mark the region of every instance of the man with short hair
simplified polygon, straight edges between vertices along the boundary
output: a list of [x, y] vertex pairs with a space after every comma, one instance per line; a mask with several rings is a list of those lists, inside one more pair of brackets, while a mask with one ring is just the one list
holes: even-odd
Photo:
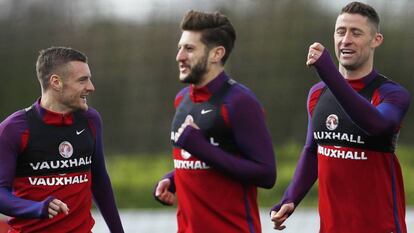
[[230, 233], [261, 232], [261, 228], [257, 200], [257, 187], [270, 188], [274, 185], [276, 177], [275, 159], [270, 135], [265, 124], [263, 108], [249, 89], [229, 78], [224, 69], [224, 65], [233, 48], [236, 35], [233, 27], [227, 17], [220, 13], [207, 13], [191, 11], [185, 15], [181, 25], [182, 33], [176, 58], [179, 66], [179, 78], [181, 82], [191, 84], [179, 92], [175, 99], [176, 112], [172, 124], [171, 140], [173, 145], [174, 170], [157, 184], [155, 192], [156, 199], [167, 205], [172, 205], [175, 200], [175, 190], [178, 198], [178, 208], [177, 212], [178, 232], [187, 233], [195, 232], [200, 233], [223, 232]]
[[11, 115], [0, 124], [0, 213], [13, 217], [9, 220], [10, 232], [91, 232], [94, 222], [90, 210], [93, 197], [103, 216], [111, 232], [124, 232], [114, 198], [110, 180], [105, 167], [102, 136], [102, 121], [100, 115], [95, 109], [88, 107], [87, 98], [95, 89], [91, 80], [91, 74], [87, 61], [87, 57], [82, 53], [74, 49], [63, 47], [52, 47], [41, 51], [36, 64], [37, 77], [41, 87], [41, 97], [30, 107], [16, 112]]
[[358, 2], [352, 2], [344, 7], [337, 18], [334, 33], [335, 51], [339, 64], [339, 72], [327, 51], [320, 43], [315, 43], [310, 46], [307, 61], [307, 66], [314, 66], [322, 82], [318, 83], [311, 88], [307, 103], [309, 120], [307, 138], [292, 181], [279, 204], [272, 208], [271, 217], [275, 229], [281, 230], [286, 227], [282, 224], [293, 212], [317, 179], [318, 179], [320, 227], [320, 232], [351, 233], [406, 233], [404, 188], [401, 170], [395, 151], [397, 138], [404, 116], [408, 109], [410, 96], [407, 90], [377, 72], [373, 66], [374, 50], [381, 45], [383, 38], [379, 31], [379, 16], [371, 6]]

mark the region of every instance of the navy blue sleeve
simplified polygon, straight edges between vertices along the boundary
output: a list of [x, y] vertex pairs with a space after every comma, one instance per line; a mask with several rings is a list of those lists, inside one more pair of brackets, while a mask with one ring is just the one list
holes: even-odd
[[264, 113], [262, 107], [253, 95], [245, 90], [241, 91], [238, 87], [234, 87], [229, 95], [228, 101], [225, 106], [228, 108], [229, 118], [234, 137], [241, 152], [241, 156], [237, 156], [229, 153], [218, 147], [212, 145], [203, 135], [201, 131], [190, 127], [186, 127], [179, 139], [177, 143], [180, 147], [193, 154], [211, 166], [228, 174], [238, 180], [264, 188], [270, 188], [274, 185], [276, 178], [275, 158], [270, 134], [265, 124]]
[[96, 131], [96, 135], [95, 156], [92, 163], [92, 191], [95, 202], [99, 209], [108, 227], [112, 233], [120, 233], [124, 232], [118, 211], [116, 205], [110, 179], [106, 169], [104, 154], [103, 143], [102, 121], [99, 113], [95, 110], [90, 108], [88, 111], [92, 124]]
[[17, 158], [20, 153], [21, 140], [21, 136], [25, 129], [27, 129], [27, 123], [25, 117], [24, 111], [19, 111], [9, 117], [0, 124], [0, 213], [11, 217], [30, 218], [48, 218], [48, 210], [47, 208], [50, 201], [53, 200], [53, 197], [49, 197], [41, 202], [33, 201], [16, 197], [12, 192], [12, 183], [14, 178]]
[[363, 97], [356, 92], [347, 82], [337, 69], [331, 58], [327, 49], [324, 50], [320, 58], [316, 61], [315, 66], [319, 76], [326, 84], [347, 114], [361, 129], [365, 130], [368, 134], [375, 135], [391, 134], [399, 130], [402, 120], [408, 108], [410, 100], [410, 95], [404, 88], [394, 83], [390, 83], [383, 85], [380, 89], [380, 93], [382, 100], [378, 106], [373, 105]]

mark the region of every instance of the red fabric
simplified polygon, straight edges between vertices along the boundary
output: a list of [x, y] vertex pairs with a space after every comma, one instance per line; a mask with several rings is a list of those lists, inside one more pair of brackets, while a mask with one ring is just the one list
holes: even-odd
[[[198, 103], [207, 101], [212, 95], [212, 93], [208, 90], [207, 86], [206, 86], [199, 88], [195, 88], [195, 87], [191, 85], [189, 90], [189, 94], [190, 98], [194, 103]], [[227, 107], [223, 104], [221, 107], [221, 114], [225, 123], [228, 127], [231, 127], [228, 111]], [[174, 106], [177, 108], [181, 102], [184, 96], [180, 94], [175, 100]]]
[[207, 86], [204, 86], [200, 88], [195, 88], [192, 84], [190, 87], [190, 91], [189, 96], [190, 94], [190, 99], [195, 103], [203, 102], [209, 99], [211, 96], [212, 95]]
[[[83, 172], [79, 173], [75, 173], [56, 175], [30, 177], [33, 183], [35, 178], [47, 180], [47, 178], [72, 179], [74, 183], [63, 185], [39, 185], [41, 184], [32, 185], [27, 177], [15, 177], [13, 186], [15, 191], [14, 195], [18, 197], [30, 200], [39, 201], [46, 199], [48, 196], [53, 195], [54, 197], [65, 201], [69, 208], [69, 215], [60, 214], [51, 219], [33, 219], [11, 218], [10, 223], [13, 227], [12, 232], [28, 232], [47, 233], [52, 232], [56, 233], [73, 232], [88, 232], [92, 229], [94, 222], [90, 210], [92, 204], [91, 195], [91, 186], [92, 178], [90, 172]], [[74, 182], [78, 176], [78, 182]], [[63, 220], [66, 224], [61, 224]], [[36, 185], [40, 188], [36, 189]]]
[[229, 121], [229, 116], [227, 107], [223, 104], [221, 107], [221, 112], [223, 119], [225, 123], [228, 127], [231, 127], [230, 120]]
[[380, 94], [378, 90], [378, 89], [374, 91], [371, 102], [374, 106], [378, 106], [380, 103]]
[[[235, 180], [213, 169], [179, 169], [175, 168], [176, 195], [180, 197], [180, 204], [177, 209], [178, 233], [208, 233], [215, 232], [238, 233], [250, 233], [250, 226], [255, 230], [252, 232], [261, 232], [258, 207], [256, 203], [257, 195], [257, 190], [255, 186], [245, 186], [241, 183], [233, 182]], [[173, 152], [175, 161], [179, 160], [183, 161], [182, 150], [178, 148], [174, 148]], [[194, 156], [184, 159], [191, 163], [202, 162]], [[250, 217], [254, 219], [250, 222], [247, 215], [246, 205], [248, 206]], [[246, 193], [246, 198], [240, 195], [240, 193]], [[206, 221], [214, 224], [205, 225]], [[225, 216], [220, 209], [225, 210]], [[211, 193], [210, 190], [216, 190]]]
[[363, 79], [359, 79], [357, 80], [347, 80], [349, 84], [350, 84], [352, 88], [358, 92], [362, 90], [365, 86], [365, 83], [361, 80]]
[[5, 219], [0, 219], [0, 233], [7, 233], [9, 229], [9, 227]]
[[[362, 150], [354, 148], [340, 148], [333, 146], [318, 147], [319, 212], [322, 219], [320, 233], [327, 233], [331, 232], [340, 233], [368, 233], [385, 232], [382, 230], [387, 229], [386, 232], [397, 232], [394, 221], [393, 211], [392, 180], [394, 171], [400, 171], [397, 157], [391, 153], [385, 153]], [[351, 159], [337, 158], [324, 155], [320, 148], [331, 150], [350, 152], [354, 155], [358, 152], [358, 157], [364, 157], [367, 159]], [[397, 186], [397, 199], [404, 200], [402, 190], [402, 182], [396, 184]], [[404, 219], [405, 208], [402, 203], [398, 208], [399, 219]], [[402, 176], [400, 172], [396, 172], [396, 180], [402, 181]], [[401, 228], [405, 232], [406, 227], [404, 222], [400, 222]], [[378, 211], [378, 206], [383, 206], [382, 210], [389, 210], [387, 211]], [[375, 193], [375, 196], [368, 196], [364, 193]], [[350, 224], [349, 221], [358, 221], [358, 224]], [[341, 215], [344, 216], [349, 216], [349, 218], [336, 218]], [[341, 192], [332, 193], [332, 190], [341, 190]], [[382, 184], [373, 186], [372, 184]]]
[[176, 109], [178, 107], [182, 100], [184, 96], [180, 95], [182, 96], [179, 96], [175, 99], [174, 106]]
[[27, 146], [29, 138], [29, 129], [27, 129], [22, 133], [21, 138], [21, 143], [22, 141], [20, 148], [20, 150], [21, 152], [25, 150]]
[[96, 129], [91, 119], [88, 119], [88, 124], [91, 130], [93, 136], [96, 140]]
[[314, 108], [316, 105], [321, 93], [323, 89], [319, 89], [315, 91], [311, 94], [311, 95], [309, 99], [309, 101], [308, 106], [310, 115], [314, 114], [313, 113]]
[[43, 121], [47, 124], [59, 126], [64, 125], [71, 125], [73, 122], [73, 114], [62, 114], [53, 112], [46, 109], [45, 108], [45, 113], [43, 116]]

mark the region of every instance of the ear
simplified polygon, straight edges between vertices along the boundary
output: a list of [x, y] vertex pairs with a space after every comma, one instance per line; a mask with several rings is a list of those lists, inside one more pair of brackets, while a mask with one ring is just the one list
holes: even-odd
[[63, 82], [62, 78], [59, 75], [53, 74], [49, 77], [49, 85], [51, 89], [52, 87], [52, 89], [57, 91], [61, 91], [63, 87]]
[[371, 43], [371, 47], [374, 48], [375, 48], [381, 45], [383, 41], [383, 39], [384, 39], [382, 34], [378, 32], [374, 35], [374, 37]]
[[221, 62], [221, 61], [224, 56], [226, 52], [225, 48], [222, 46], [217, 46], [210, 50], [210, 58], [212, 63], [217, 63]]

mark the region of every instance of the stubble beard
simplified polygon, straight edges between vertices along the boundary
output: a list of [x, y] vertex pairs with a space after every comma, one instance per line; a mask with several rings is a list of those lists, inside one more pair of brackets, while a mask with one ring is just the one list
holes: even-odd
[[203, 75], [207, 72], [207, 56], [203, 56], [201, 60], [192, 68], [191, 67], [191, 72], [185, 78], [180, 81], [183, 83], [185, 83], [197, 85], [197, 84], [201, 83]]

